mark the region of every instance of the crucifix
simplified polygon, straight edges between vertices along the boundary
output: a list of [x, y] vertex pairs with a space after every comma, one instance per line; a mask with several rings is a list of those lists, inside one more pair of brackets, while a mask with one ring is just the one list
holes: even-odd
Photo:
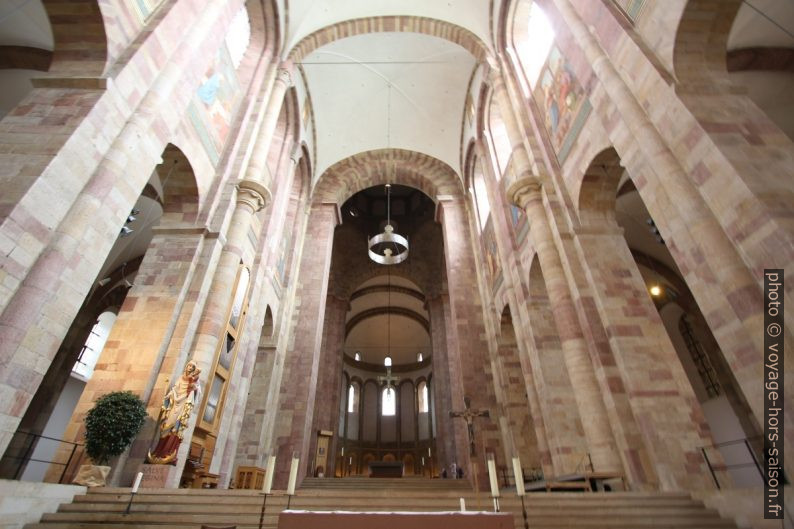
[[386, 367], [387, 376], [378, 376], [377, 379], [380, 382], [385, 382], [387, 387], [395, 387], [393, 383], [399, 382], [400, 377], [392, 376], [391, 371], [391, 366]]
[[470, 455], [475, 457], [476, 453], [474, 431], [474, 426], [473, 422], [476, 417], [484, 417], [489, 418], [490, 414], [489, 410], [479, 410], [471, 408], [471, 404], [470, 397], [464, 396], [465, 411], [450, 411], [448, 415], [452, 418], [463, 418], [467, 424], [467, 428], [470, 448]]

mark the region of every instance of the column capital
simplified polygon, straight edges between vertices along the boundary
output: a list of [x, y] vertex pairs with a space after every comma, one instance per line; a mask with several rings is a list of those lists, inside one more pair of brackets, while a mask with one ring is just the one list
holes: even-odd
[[237, 203], [250, 207], [253, 212], [258, 212], [268, 205], [272, 197], [270, 192], [265, 186], [258, 182], [247, 179], [243, 179], [236, 185], [237, 193]]
[[488, 81], [491, 82], [494, 80], [501, 80], [501, 66], [499, 58], [497, 56], [489, 54], [486, 58], [486, 63], [488, 67], [486, 74]]
[[297, 166], [299, 162], [303, 155], [302, 146], [299, 142], [295, 142], [292, 147], [290, 154], [290, 158], [292, 162]]
[[504, 82], [501, 71], [498, 67], [492, 67], [488, 70], [487, 79], [489, 85], [494, 89], [504, 86]]
[[525, 210], [527, 204], [535, 193], [540, 193], [542, 186], [541, 179], [535, 175], [530, 175], [518, 179], [510, 185], [506, 192], [507, 197], [510, 202]]
[[290, 61], [285, 61], [280, 63], [278, 67], [276, 76], [276, 80], [281, 82], [285, 84], [287, 88], [291, 87], [293, 84], [293, 63]]

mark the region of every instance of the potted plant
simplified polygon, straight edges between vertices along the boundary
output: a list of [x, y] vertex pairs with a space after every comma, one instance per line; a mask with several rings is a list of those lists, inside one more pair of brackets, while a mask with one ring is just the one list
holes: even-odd
[[110, 468], [108, 464], [110, 459], [123, 453], [131, 444], [143, 426], [147, 414], [145, 406], [139, 397], [130, 391], [119, 391], [106, 394], [98, 398], [85, 417], [86, 434], [85, 451], [95, 465], [82, 465], [74, 482], [86, 486], [104, 486]]

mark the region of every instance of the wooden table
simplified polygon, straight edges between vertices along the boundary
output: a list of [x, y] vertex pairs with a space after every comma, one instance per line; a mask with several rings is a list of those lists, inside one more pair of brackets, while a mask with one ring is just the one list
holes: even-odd
[[514, 529], [514, 515], [507, 513], [473, 512], [388, 512], [298, 511], [286, 510], [279, 514], [278, 529], [391, 529], [408, 526], [412, 529], [436, 529], [443, 528], [466, 529]]

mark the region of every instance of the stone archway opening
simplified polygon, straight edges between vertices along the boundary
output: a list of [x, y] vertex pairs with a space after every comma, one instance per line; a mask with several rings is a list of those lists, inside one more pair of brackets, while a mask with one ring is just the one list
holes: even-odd
[[[338, 410], [338, 432], [332, 444], [335, 453], [327, 465], [335, 465], [330, 476], [368, 476], [370, 460], [402, 462], [404, 475], [431, 477], [438, 474], [435, 415], [430, 404], [431, 389], [428, 382], [433, 372], [435, 360], [430, 313], [427, 306], [427, 292], [437, 287], [443, 266], [443, 253], [438, 224], [434, 221], [435, 205], [426, 194], [415, 188], [393, 183], [389, 203], [392, 226], [412, 242], [407, 262], [391, 266], [376, 264], [368, 258], [365, 240], [382, 231], [387, 215], [387, 196], [383, 185], [366, 188], [352, 195], [340, 208], [343, 223], [336, 230], [326, 306], [324, 346], [329, 352], [320, 369], [335, 374], [325, 385], [339, 389], [340, 405], [329, 405], [328, 409]], [[324, 401], [329, 395], [322, 391]]]
[[[656, 375], [685, 382], [702, 410], [711, 432], [711, 438], [703, 438], [702, 446], [717, 464], [735, 465], [753, 461], [749, 448], [758, 451], [760, 431], [742, 390], [732, 373], [730, 366], [676, 262], [665, 237], [663, 222], [660, 227], [649, 211], [630, 174], [622, 166], [618, 155], [611, 147], [596, 156], [585, 173], [579, 196], [579, 218], [584, 228], [598, 232], [621, 248], [614, 254], [622, 254], [624, 263], [630, 270], [610, 288], [635, 289], [640, 297], [626, 312], [640, 318], [632, 321], [639, 323], [643, 314], [647, 319], [642, 325], [651, 328], [661, 323], [666, 334], [664, 347], [670, 347], [675, 353], [677, 367], [669, 373]], [[730, 479], [744, 486], [757, 486], [759, 477], [754, 470], [731, 472]], [[717, 449], [717, 445], [738, 440], [739, 444]], [[655, 310], [653, 314], [647, 312], [652, 306]], [[741, 443], [747, 438], [748, 446]]]
[[[155, 294], [150, 297], [146, 291], [165, 281], [177, 288], [182, 285], [175, 278], [187, 275], [192, 260], [188, 250], [197, 248], [197, 237], [184, 237], [180, 231], [193, 228], [199, 205], [198, 189], [190, 161], [177, 146], [168, 143], [162, 154], [162, 163], [156, 166], [135, 204], [120, 224], [118, 235], [40, 386], [18, 428], [18, 436], [31, 434], [40, 435], [52, 424], [62, 424], [57, 437], [60, 441], [44, 480], [68, 482], [83, 457], [79, 445], [73, 458], [68, 457], [74, 443], [83, 444], [83, 417], [96, 398], [108, 392], [127, 388], [132, 372], [148, 378], [138, 382], [147, 387], [138, 395], [146, 402], [162, 361], [162, 349], [144, 337], [158, 328], [168, 333], [168, 319], [162, 317], [161, 297]], [[102, 351], [95, 352], [100, 359], [96, 368], [90, 373], [81, 371], [83, 348], [92, 335], [99, 316], [108, 309], [119, 315], [108, 332], [109, 337]], [[141, 341], [120, 347], [119, 334], [140, 337]], [[74, 377], [82, 382], [79, 392], [70, 390]], [[160, 265], [168, 258], [170, 272]], [[13, 457], [13, 446], [5, 453]]]

